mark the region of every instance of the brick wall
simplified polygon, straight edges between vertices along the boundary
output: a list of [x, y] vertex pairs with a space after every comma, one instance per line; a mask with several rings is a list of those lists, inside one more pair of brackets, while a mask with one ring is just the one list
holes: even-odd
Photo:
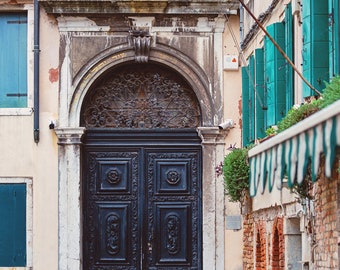
[[[309, 264], [314, 270], [340, 269], [339, 260], [340, 253], [338, 246], [340, 234], [340, 175], [338, 171], [340, 163], [334, 166], [332, 178], [327, 180], [324, 175], [324, 167], [322, 166], [319, 173], [320, 177], [313, 187], [314, 199], [314, 211], [312, 211], [312, 217], [305, 228], [305, 232], [311, 239], [315, 239], [312, 243], [311, 251], [312, 255]], [[243, 256], [243, 270], [255, 269], [262, 270], [266, 269], [275, 270], [281, 270], [285, 269], [285, 238], [283, 231], [284, 214], [281, 208], [277, 207], [273, 207], [253, 212], [249, 212], [243, 216], [243, 227], [244, 231], [243, 240], [244, 245]], [[304, 245], [310, 245], [309, 239]], [[307, 218], [307, 216], [301, 216], [301, 218]]]
[[285, 248], [283, 229], [283, 218], [281, 217], [276, 217], [274, 221], [272, 235], [272, 242], [271, 240], [272, 245], [271, 250], [272, 250], [270, 258], [272, 269], [273, 270], [283, 270], [284, 268], [284, 261], [285, 263], [284, 256], [284, 250], [285, 252], [284, 246]]
[[[283, 224], [281, 209], [277, 207], [273, 207], [244, 215], [244, 221], [243, 225], [244, 231], [243, 240], [244, 244], [243, 257], [243, 269], [245, 270], [249, 269], [264, 270], [269, 269], [276, 270], [280, 270], [284, 269], [284, 247]], [[271, 264], [271, 268], [267, 267]]]
[[314, 258], [314, 265], [315, 269], [339, 269], [338, 246], [338, 217], [337, 215], [338, 211], [339, 197], [338, 192], [340, 179], [338, 171], [338, 166], [334, 166], [332, 179], [325, 179], [323, 171], [320, 173], [321, 177], [315, 184], [315, 218], [314, 222], [315, 244], [313, 252]]

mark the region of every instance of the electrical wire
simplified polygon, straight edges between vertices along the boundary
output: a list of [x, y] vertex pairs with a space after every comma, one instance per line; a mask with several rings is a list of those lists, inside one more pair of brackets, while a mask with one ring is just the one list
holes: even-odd
[[[228, 16], [229, 15], [225, 15], [228, 28], [230, 32], [233, 39], [235, 45], [237, 49], [241, 60], [244, 66], [248, 65], [244, 57], [243, 52], [241, 48], [231, 27], [230, 24]], [[256, 88], [256, 84], [255, 84], [253, 76], [252, 77], [249, 71], [249, 68], [246, 68], [246, 71], [249, 79], [251, 83], [255, 93], [255, 95], [257, 98], [263, 110], [267, 106], [264, 106], [264, 103], [260, 95], [257, 93]]]

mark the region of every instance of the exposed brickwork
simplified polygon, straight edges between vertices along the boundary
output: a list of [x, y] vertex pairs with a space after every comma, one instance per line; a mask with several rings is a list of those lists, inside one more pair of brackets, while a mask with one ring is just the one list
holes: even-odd
[[266, 270], [266, 264], [267, 266], [266, 259], [266, 233], [265, 222], [263, 221], [258, 221], [256, 224], [256, 270]]
[[[254, 261], [255, 263], [255, 269], [260, 270], [269, 269], [270, 264], [272, 270], [280, 270], [284, 269], [284, 246], [283, 223], [281, 209], [277, 207], [273, 207], [248, 214], [244, 216], [244, 233], [243, 240], [244, 244], [243, 257], [243, 269], [254, 269]], [[271, 231], [267, 231], [267, 228], [272, 228]], [[268, 254], [267, 250], [272, 251]], [[256, 244], [254, 247], [254, 240]]]
[[254, 236], [254, 219], [253, 214], [246, 214], [248, 215], [244, 215], [243, 224], [244, 231], [243, 238], [244, 247], [243, 252], [243, 269], [246, 270], [254, 269], [254, 258], [253, 260], [254, 248], [253, 242]]
[[[314, 240], [315, 246], [312, 241], [311, 253], [312, 253], [309, 266], [316, 270], [339, 269], [339, 250], [338, 246], [340, 231], [340, 178], [338, 170], [339, 164], [334, 167], [331, 179], [326, 179], [324, 175], [324, 166], [320, 167], [320, 177], [313, 187], [314, 201], [314, 212], [311, 207], [311, 219], [305, 229], [310, 238]], [[244, 244], [243, 257], [243, 270], [254, 269], [262, 270], [266, 269], [277, 270], [281, 270], [285, 269], [285, 236], [283, 230], [284, 226], [284, 211], [279, 207], [272, 207], [264, 209], [244, 215], [244, 233], [243, 240]], [[307, 216], [301, 216], [301, 218], [307, 218]]]
[[272, 270], [283, 270], [284, 268], [284, 245], [283, 224], [283, 218], [281, 217], [276, 217], [274, 221], [273, 227], [272, 238], [272, 249], [271, 247], [272, 252], [270, 258], [271, 263], [272, 267]]
[[322, 170], [320, 179], [315, 183], [315, 229], [314, 227], [315, 235], [315, 248], [313, 253], [315, 262], [314, 263], [315, 269], [339, 269], [338, 248], [337, 216], [339, 195], [338, 194], [338, 187], [340, 180], [338, 170], [338, 166], [334, 166], [332, 179], [325, 179], [324, 174]]

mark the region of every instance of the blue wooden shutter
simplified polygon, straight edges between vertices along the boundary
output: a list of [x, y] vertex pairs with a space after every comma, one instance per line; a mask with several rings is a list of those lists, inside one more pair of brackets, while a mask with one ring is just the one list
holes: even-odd
[[8, 267], [17, 266], [26, 266], [26, 184], [0, 184], [0, 266]]
[[[289, 4], [288, 4], [285, 10], [285, 52], [286, 54], [292, 62], [294, 62], [293, 45], [293, 35], [294, 31], [292, 13], [292, 7], [291, 3]], [[293, 68], [286, 61], [286, 67], [285, 65], [286, 73], [286, 112], [287, 112], [292, 108], [294, 101], [294, 82], [293, 78], [294, 78]]]
[[[276, 125], [279, 120], [281, 120], [284, 115], [286, 115], [286, 83], [285, 62], [284, 58], [274, 45], [269, 39], [268, 37], [265, 37], [264, 45], [265, 51], [265, 80], [266, 86], [267, 104], [268, 108], [267, 113], [267, 126]], [[268, 26], [267, 29], [268, 32], [278, 44], [281, 48], [285, 48], [285, 31], [283, 23], [275, 23]]]
[[255, 105], [256, 125], [256, 138], [264, 138], [265, 136], [265, 129], [266, 131], [265, 122], [265, 113], [266, 107], [265, 98], [265, 94], [264, 87], [265, 89], [264, 76], [264, 50], [265, 49], [261, 48], [255, 50], [255, 67], [256, 89]]
[[340, 74], [340, 43], [339, 45], [340, 39], [339, 40], [340, 32], [340, 20], [339, 15], [340, 17], [340, 10], [339, 0], [329, 0], [329, 13], [330, 15], [329, 20], [329, 25], [330, 53], [330, 73], [331, 77], [333, 77]]
[[[317, 90], [322, 91], [325, 86], [324, 81], [329, 81], [329, 30], [328, 21], [329, 23], [328, 14], [328, 1], [324, 0], [303, 0], [302, 14], [303, 49], [303, 75]], [[304, 97], [316, 95], [304, 82], [303, 87], [303, 95]]]
[[249, 83], [248, 66], [244, 66], [246, 67], [242, 67], [242, 145], [245, 146], [249, 144], [249, 116]]
[[10, 108], [27, 107], [27, 15], [25, 14], [5, 13], [7, 14], [0, 14], [0, 91], [0, 108]]
[[249, 59], [249, 99], [248, 103], [249, 109], [249, 143], [253, 143], [255, 139], [255, 64], [254, 55], [251, 55]]

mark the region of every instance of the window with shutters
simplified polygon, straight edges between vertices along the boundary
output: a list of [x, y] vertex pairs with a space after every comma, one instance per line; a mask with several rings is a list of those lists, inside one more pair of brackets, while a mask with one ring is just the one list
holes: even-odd
[[33, 73], [33, 67], [28, 68], [29, 63], [33, 63], [33, 7], [27, 4], [27, 11], [22, 11], [0, 12], [0, 115], [28, 115], [32, 113], [32, 107], [33, 103], [32, 96], [33, 88], [31, 84]]
[[[268, 37], [265, 37], [264, 44], [265, 73], [266, 95], [268, 110], [267, 108], [266, 126], [269, 127], [278, 123], [287, 113], [286, 108], [286, 75], [285, 68], [286, 62], [284, 58], [271, 41]], [[272, 24], [267, 27], [267, 31], [281, 48], [285, 48], [285, 32], [284, 23], [281, 22]]]
[[339, 16], [340, 10], [340, 6], [339, 4], [340, 0], [328, 0], [329, 4], [328, 8], [329, 12], [329, 33], [330, 45], [329, 49], [330, 55], [329, 59], [330, 63], [330, 77], [335, 77], [335, 76], [340, 74], [340, 43], [339, 45], [340, 39], [339, 41], [340, 33], [340, 20]]
[[[294, 40], [294, 30], [292, 12], [292, 3], [288, 4], [285, 10], [285, 18], [284, 22], [285, 30], [285, 52], [289, 59], [293, 62], [294, 62], [294, 52], [293, 48]], [[286, 79], [286, 112], [288, 112], [292, 107], [294, 103], [294, 74], [292, 66], [287, 62], [286, 63], [285, 67]]]
[[27, 15], [21, 13], [0, 14], [0, 27], [1, 31], [0, 54], [0, 78], [1, 76], [0, 85], [0, 107], [5, 108], [14, 108], [27, 107]]
[[[247, 145], [258, 139], [266, 137], [266, 129], [273, 125], [276, 125], [287, 113], [292, 108], [294, 97], [294, 90], [293, 69], [268, 37], [265, 37], [263, 48], [257, 48], [248, 60], [248, 66], [242, 68], [243, 118], [243, 146]], [[291, 5], [286, 6], [285, 15], [285, 21], [272, 24], [267, 27], [267, 31], [276, 42], [285, 52], [292, 62], [294, 58], [293, 51], [293, 23]]]
[[0, 180], [0, 256], [0, 268], [5, 267], [32, 267], [32, 179], [28, 178], [5, 178], [1, 177]]
[[256, 127], [256, 138], [263, 138], [267, 135], [265, 133], [266, 129], [265, 120], [266, 115], [265, 113], [267, 109], [265, 94], [264, 71], [264, 50], [263, 48], [259, 48], [255, 50], [255, 81], [256, 79], [255, 86], [256, 91], [255, 102]]
[[28, 267], [32, 266], [31, 246], [32, 238], [32, 219], [31, 214], [32, 212], [31, 179], [27, 178], [0, 178], [1, 183], [0, 186], [0, 267]]
[[[303, 50], [302, 54], [303, 60], [303, 75], [320, 93], [325, 87], [325, 81], [329, 81], [329, 49], [330, 45], [329, 38], [329, 26], [328, 5], [328, 1], [312, 0], [304, 0], [302, 7], [302, 23], [303, 45]], [[303, 86], [303, 96], [305, 97], [317, 95], [316, 93], [305, 84]]]
[[254, 143], [255, 139], [262, 138], [265, 136], [265, 129], [264, 120], [266, 107], [264, 95], [264, 66], [263, 49], [256, 49], [254, 54], [251, 55], [248, 60], [248, 66], [242, 68], [242, 112], [243, 110], [242, 118], [243, 140], [242, 142], [244, 146]]
[[242, 145], [245, 146], [249, 144], [250, 142], [250, 130], [249, 125], [250, 127], [249, 115], [250, 111], [249, 104], [249, 80], [250, 82], [249, 73], [249, 66], [246, 66], [242, 67]]

